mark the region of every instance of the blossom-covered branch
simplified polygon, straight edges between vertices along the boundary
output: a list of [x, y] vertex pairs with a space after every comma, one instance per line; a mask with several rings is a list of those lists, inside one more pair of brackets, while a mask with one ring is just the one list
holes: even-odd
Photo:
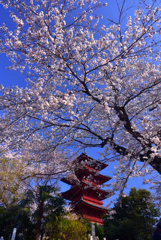
[[[102, 22], [102, 17], [97, 10], [101, 7], [102, 11], [108, 11], [108, 4], [91, 0], [41, 1], [11, 1], [0, 0], [4, 7], [11, 9], [11, 16], [16, 26], [14, 30], [9, 28], [4, 24], [0, 29], [0, 42], [1, 52], [6, 54], [12, 63], [11, 68], [23, 70], [28, 70], [27, 87], [23, 89], [18, 87], [6, 88], [1, 87], [0, 99], [1, 103], [0, 110], [4, 113], [0, 120], [1, 135], [0, 142], [7, 144], [9, 148], [16, 150], [27, 148], [41, 161], [49, 160], [51, 154], [56, 148], [77, 149], [84, 147], [106, 147], [107, 154], [112, 154], [120, 163], [120, 168], [124, 169], [123, 164], [127, 166], [126, 177], [132, 173], [131, 168], [136, 170], [134, 162], [139, 161], [149, 164], [161, 174], [161, 128], [160, 115], [161, 97], [160, 90], [161, 86], [160, 37], [160, 17], [161, 7], [157, 5], [157, 1], [153, 1], [151, 5], [138, 5], [133, 14], [125, 0], [118, 5], [118, 17], [109, 20], [106, 27], [106, 21]], [[125, 24], [125, 15], [127, 9], [131, 14]]]

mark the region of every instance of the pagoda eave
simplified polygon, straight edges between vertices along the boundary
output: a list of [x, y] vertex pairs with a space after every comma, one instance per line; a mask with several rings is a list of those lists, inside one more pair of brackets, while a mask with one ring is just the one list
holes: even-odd
[[92, 167], [98, 170], [99, 171], [100, 171], [107, 167], [108, 165], [108, 164], [101, 162], [92, 158], [88, 156], [84, 153], [83, 153], [76, 159], [75, 163], [77, 164], [78, 162], [79, 164], [82, 163], [83, 165], [87, 165]]
[[72, 185], [79, 184], [80, 182], [78, 178], [75, 178], [77, 177], [73, 174], [71, 174], [67, 176], [62, 178], [61, 181], [67, 184]]
[[78, 209], [80, 209], [84, 207], [84, 206], [92, 208], [97, 211], [102, 212], [102, 214], [105, 213], [109, 212], [108, 211], [108, 209], [104, 207], [94, 204], [93, 204], [82, 199], [80, 200], [73, 205], [71, 207], [75, 209], [76, 211], [78, 207]]
[[93, 204], [81, 199], [80, 201], [79, 201], [75, 204], [71, 206], [73, 209], [75, 211], [79, 213], [84, 217], [82, 218], [86, 218], [90, 220], [91, 222], [96, 223], [102, 225], [103, 225], [103, 220], [102, 222], [101, 216], [102, 216], [107, 213], [108, 213], [108, 209], [101, 206], [100, 206]]
[[[80, 177], [85, 176], [86, 178], [86, 180], [91, 181], [93, 180], [93, 177], [95, 181], [98, 182], [99, 186], [100, 185], [110, 180], [111, 178], [111, 177], [103, 175], [97, 172], [95, 172], [93, 171], [86, 168], [82, 168], [84, 169], [80, 169], [79, 172], [78, 178], [82, 178]], [[94, 172], [94, 174], [92, 173]]]
[[74, 195], [75, 197], [77, 193], [81, 191], [82, 191], [86, 192], [90, 190], [92, 192], [93, 192], [98, 195], [100, 200], [103, 200], [108, 197], [109, 193], [109, 191], [106, 191], [99, 188], [89, 188], [91, 187], [86, 184], [83, 184], [83, 186], [81, 185], [76, 185], [72, 187], [68, 190], [64, 192], [61, 193], [62, 197], [68, 200], [71, 200], [72, 202]]

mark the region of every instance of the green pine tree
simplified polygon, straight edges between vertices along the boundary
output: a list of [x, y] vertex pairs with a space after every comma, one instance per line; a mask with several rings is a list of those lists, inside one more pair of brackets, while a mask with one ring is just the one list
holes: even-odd
[[156, 217], [158, 217], [160, 213], [159, 210], [152, 201], [150, 192], [144, 189], [135, 190], [137, 188], [132, 188], [129, 194], [129, 196], [121, 197], [114, 206], [112, 210], [113, 214], [109, 214], [105, 219], [104, 224], [105, 231], [105, 235], [108, 239], [113, 240], [117, 239], [122, 240], [152, 240], [153, 228], [156, 222]]

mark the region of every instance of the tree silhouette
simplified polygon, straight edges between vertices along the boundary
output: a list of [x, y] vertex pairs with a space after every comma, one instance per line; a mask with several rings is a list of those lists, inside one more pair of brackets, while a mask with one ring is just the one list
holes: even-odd
[[135, 240], [139, 239], [144, 240], [151, 240], [154, 230], [154, 226], [157, 221], [157, 217], [161, 216], [159, 210], [152, 201], [150, 192], [144, 189], [137, 190], [134, 188], [132, 188], [129, 194], [129, 196], [125, 196], [120, 198], [116, 204], [115, 202], [113, 209], [112, 208], [113, 213], [108, 216], [105, 220], [105, 236], [111, 240], [117, 238], [121, 240]]

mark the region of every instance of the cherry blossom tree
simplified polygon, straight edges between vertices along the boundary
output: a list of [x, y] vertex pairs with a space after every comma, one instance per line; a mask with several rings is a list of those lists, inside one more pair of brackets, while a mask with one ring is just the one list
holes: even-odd
[[[0, 183], [1, 181], [0, 190], [0, 205], [5, 207], [17, 205], [20, 200], [24, 198], [24, 196], [28, 190], [33, 190], [37, 189], [37, 185], [49, 183], [51, 187], [57, 187], [57, 181], [63, 173], [67, 171], [70, 168], [65, 163], [64, 156], [61, 161], [60, 155], [55, 152], [55, 156], [52, 156], [50, 162], [46, 163], [35, 161], [37, 160], [31, 161], [31, 158], [29, 154], [17, 155], [10, 151], [6, 152], [4, 147], [5, 150], [2, 149], [0, 152]], [[59, 159], [59, 164], [55, 162]], [[55, 159], [57, 156], [57, 160]]]
[[[2, 114], [0, 121], [1, 134], [0, 141], [14, 151], [27, 150], [34, 155], [32, 161], [50, 162], [55, 149], [63, 150], [70, 149], [76, 153], [85, 147], [97, 147], [104, 148], [104, 153], [107, 159], [113, 153], [113, 159], [118, 160], [117, 176], [126, 183], [129, 176], [143, 174], [149, 171], [145, 167], [151, 166], [150, 170], [155, 170], [161, 175], [161, 96], [160, 92], [161, 82], [160, 72], [161, 66], [160, 58], [161, 28], [160, 19], [161, 7], [158, 1], [140, 1], [134, 11], [129, 7], [130, 2], [125, 0], [116, 1], [117, 11], [117, 17], [103, 21], [100, 12], [110, 11], [107, 3], [100, 3], [95, 0], [55, 0], [51, 1], [39, 0], [34, 1], [8, 0], [0, 0], [4, 7], [10, 9], [10, 16], [15, 24], [15, 29], [9, 29], [5, 23], [0, 27], [0, 48], [2, 53], [6, 53], [10, 60], [12, 69], [18, 69], [28, 75], [26, 80], [28, 84], [26, 88], [13, 87], [7, 88], [1, 87], [0, 99], [1, 103], [0, 109]], [[157, 189], [161, 188], [159, 178]], [[127, 13], [129, 9], [131, 16]], [[142, 163], [141, 167], [138, 162]]]
[[0, 155], [0, 180], [1, 184], [0, 189], [0, 205], [7, 206], [16, 205], [17, 203], [21, 198], [27, 186], [27, 184], [25, 184], [24, 185], [23, 180], [26, 176], [24, 173], [25, 164], [18, 158], [14, 159], [12, 158], [8, 158], [1, 150]]

